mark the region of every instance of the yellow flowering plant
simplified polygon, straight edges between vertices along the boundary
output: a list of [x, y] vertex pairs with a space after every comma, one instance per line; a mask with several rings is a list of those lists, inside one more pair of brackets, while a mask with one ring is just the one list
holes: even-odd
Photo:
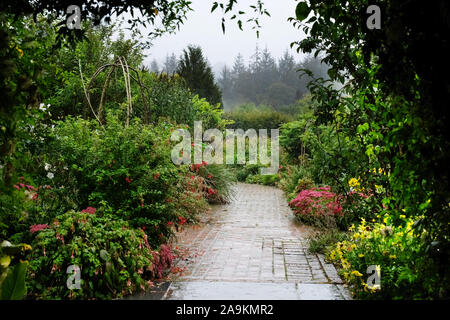
[[[436, 271], [432, 267], [432, 263], [424, 256], [420, 238], [424, 235], [413, 232], [414, 220], [402, 216], [403, 223], [398, 226], [390, 225], [390, 219], [387, 215], [381, 222], [372, 223], [362, 219], [358, 226], [353, 225], [349, 228], [350, 234], [349, 239], [337, 243], [328, 252], [327, 259], [336, 264], [340, 270], [340, 274], [351, 287], [352, 292], [356, 298], [369, 299], [403, 299], [426, 298], [428, 292], [432, 292], [435, 277], [426, 276]], [[370, 275], [367, 268], [372, 265], [379, 266], [381, 273], [381, 282], [379, 287], [368, 286], [367, 280]]]

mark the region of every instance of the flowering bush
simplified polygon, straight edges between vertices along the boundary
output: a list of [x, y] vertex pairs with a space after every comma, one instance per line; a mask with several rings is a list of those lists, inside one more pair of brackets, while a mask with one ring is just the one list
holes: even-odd
[[[151, 250], [146, 234], [140, 229], [132, 229], [127, 222], [120, 219], [110, 219], [98, 213], [70, 211], [60, 216], [49, 225], [34, 226], [31, 231], [35, 235], [32, 244], [33, 249], [30, 262], [29, 296], [40, 299], [68, 299], [108, 299], [129, 294], [136, 290], [144, 290], [153, 284], [151, 280], [156, 276], [161, 276], [161, 270], [171, 263], [171, 258], [156, 265], [152, 264], [154, 257], [159, 255]], [[75, 265], [81, 268], [81, 290], [69, 290], [66, 281], [70, 275], [65, 272], [70, 265]], [[162, 247], [162, 256], [167, 257], [167, 248]]]
[[[175, 166], [171, 161], [170, 155], [172, 144], [169, 139], [174, 126], [165, 122], [152, 126], [143, 125], [141, 121], [136, 119], [126, 126], [117, 114], [108, 113], [103, 127], [94, 120], [87, 120], [68, 118], [62, 122], [58, 122], [51, 134], [49, 140], [39, 158], [41, 165], [41, 172], [38, 178], [41, 185], [53, 185], [52, 189], [39, 190], [39, 210], [43, 212], [44, 218], [38, 223], [50, 223], [48, 221], [69, 210], [85, 210], [89, 213], [93, 213], [89, 207], [111, 207], [111, 219], [122, 219], [128, 221], [133, 228], [145, 227], [151, 246], [155, 248], [166, 242], [172, 233], [169, 223], [179, 223], [178, 216], [193, 219], [193, 213], [179, 210], [184, 207], [178, 205], [175, 200], [186, 186], [180, 184], [184, 181], [183, 176], [187, 174], [187, 168]], [[53, 174], [52, 178], [47, 177], [49, 172]], [[191, 211], [197, 211], [194, 207]]]
[[[435, 269], [432, 265], [432, 262], [424, 253], [420, 235], [414, 234], [412, 228], [414, 221], [402, 216], [403, 223], [398, 226], [392, 225], [388, 215], [383, 222], [367, 223], [363, 218], [358, 227], [350, 227], [351, 234], [348, 240], [338, 242], [328, 254], [328, 259], [335, 263], [341, 268], [340, 273], [351, 286], [352, 291], [355, 297], [365, 299], [408, 299], [427, 298], [438, 284]], [[367, 284], [367, 268], [371, 265], [376, 265], [381, 274], [379, 286], [372, 286]]]
[[203, 191], [203, 195], [208, 202], [213, 203], [225, 203], [229, 202], [233, 195], [232, 186], [234, 179], [234, 177], [231, 172], [222, 165], [218, 165], [214, 164], [210, 165], [205, 161], [200, 164], [193, 164], [191, 167], [191, 171], [200, 178], [201, 187]]
[[333, 216], [342, 216], [343, 214], [342, 208], [335, 193], [331, 192], [331, 188], [327, 186], [311, 189], [306, 189], [301, 191], [296, 198], [289, 202], [289, 204], [294, 210], [295, 215], [301, 220], [322, 226], [328, 226], [334, 222]]

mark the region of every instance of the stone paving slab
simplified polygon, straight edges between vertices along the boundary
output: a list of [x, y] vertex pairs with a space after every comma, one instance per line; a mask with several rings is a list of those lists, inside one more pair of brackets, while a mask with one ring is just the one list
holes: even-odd
[[[186, 290], [195, 290], [203, 284], [205, 291], [212, 290], [218, 294], [219, 290], [212, 287], [223, 288], [224, 297], [228, 296], [229, 290], [243, 290], [250, 295], [254, 293], [254, 299], [258, 299], [257, 288], [272, 288], [278, 297], [278, 292], [285, 290], [286, 296], [301, 298], [309, 297], [313, 299], [317, 298], [334, 299], [348, 298], [347, 292], [333, 265], [326, 263], [321, 255], [308, 253], [306, 235], [294, 222], [292, 213], [281, 190], [273, 187], [238, 183], [235, 198], [230, 204], [216, 207], [210, 215], [208, 223], [195, 229], [188, 229], [178, 235], [177, 247], [186, 254], [176, 261], [176, 266], [184, 271], [182, 275], [171, 279], [172, 298], [183, 296], [194, 297], [194, 293], [187, 294]], [[240, 283], [233, 287], [229, 282]]]
[[272, 283], [225, 282], [199, 281], [177, 282], [172, 283], [164, 298], [167, 300], [338, 300], [349, 299], [345, 292], [343, 285], [327, 284], [316, 284], [292, 283], [288, 282], [284, 283], [277, 283], [276, 286]]

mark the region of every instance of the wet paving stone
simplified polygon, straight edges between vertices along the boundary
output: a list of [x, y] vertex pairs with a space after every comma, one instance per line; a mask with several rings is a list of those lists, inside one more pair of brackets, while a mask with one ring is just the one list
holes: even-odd
[[273, 187], [238, 183], [236, 197], [230, 204], [217, 206], [206, 216], [207, 220], [199, 226], [189, 227], [177, 235], [177, 248], [185, 256], [176, 260], [176, 266], [185, 271], [181, 274], [170, 276], [172, 282], [163, 299], [317, 299], [349, 299], [349, 294], [333, 265], [325, 262], [322, 256], [309, 253], [307, 248], [306, 231], [294, 223], [292, 213], [281, 190]]

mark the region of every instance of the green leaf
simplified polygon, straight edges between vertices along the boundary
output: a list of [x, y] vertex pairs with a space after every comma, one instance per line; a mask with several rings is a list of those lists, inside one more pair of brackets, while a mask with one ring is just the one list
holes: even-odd
[[307, 18], [311, 10], [308, 6], [306, 2], [301, 2], [297, 5], [296, 10], [296, 16], [297, 20], [301, 21]]
[[1, 285], [1, 293], [0, 300], [21, 300], [26, 292], [25, 279], [27, 268], [27, 262], [23, 262], [18, 264], [12, 268], [9, 269], [7, 277], [4, 280]]

